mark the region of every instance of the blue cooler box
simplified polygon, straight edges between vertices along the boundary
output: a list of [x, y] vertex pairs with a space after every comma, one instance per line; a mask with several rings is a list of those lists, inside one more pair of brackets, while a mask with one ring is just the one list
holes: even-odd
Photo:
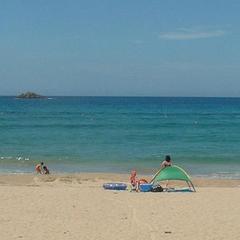
[[152, 190], [152, 188], [153, 184], [145, 183], [147, 184], [140, 184], [140, 186], [139, 187], [141, 192], [148, 192]]

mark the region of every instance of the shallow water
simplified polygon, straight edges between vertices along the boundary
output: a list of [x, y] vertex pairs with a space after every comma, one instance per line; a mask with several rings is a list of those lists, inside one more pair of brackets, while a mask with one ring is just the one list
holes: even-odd
[[240, 178], [240, 98], [176, 98], [126, 97], [51, 97], [51, 99], [36, 99], [32, 100], [16, 99], [12, 97], [0, 97], [0, 172], [32, 172], [37, 161], [45, 161], [49, 168], [59, 172], [103, 171], [126, 172], [133, 168], [144, 173], [151, 173], [158, 168], [160, 163], [166, 154], [170, 154], [175, 164], [182, 166], [193, 175], [207, 175], [211, 177]]

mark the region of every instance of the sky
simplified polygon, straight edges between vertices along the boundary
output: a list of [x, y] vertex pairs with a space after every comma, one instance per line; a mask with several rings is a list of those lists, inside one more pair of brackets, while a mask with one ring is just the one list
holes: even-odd
[[240, 97], [240, 0], [203, 0], [199, 1], [185, 0], [123, 0], [119, 1], [107, 0], [70, 0], [40, 0], [36, 1], [28, 0], [0, 0], [0, 95], [14, 95], [27, 91], [33, 91], [45, 95], [85, 96], [219, 96]]

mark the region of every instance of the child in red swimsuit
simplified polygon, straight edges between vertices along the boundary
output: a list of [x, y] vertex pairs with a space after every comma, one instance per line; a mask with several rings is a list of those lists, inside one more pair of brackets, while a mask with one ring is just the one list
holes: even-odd
[[139, 189], [139, 183], [136, 177], [137, 174], [135, 170], [131, 171], [130, 181], [132, 189], [130, 190], [133, 190], [138, 191]]

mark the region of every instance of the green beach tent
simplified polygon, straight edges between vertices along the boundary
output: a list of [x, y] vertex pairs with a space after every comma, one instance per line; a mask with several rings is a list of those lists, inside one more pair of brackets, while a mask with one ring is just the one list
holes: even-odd
[[190, 190], [192, 190], [195, 192], [196, 192], [195, 188], [188, 174], [181, 168], [175, 165], [167, 167], [166, 167], [159, 170], [153, 178], [151, 182], [152, 183], [154, 184], [161, 181], [171, 180], [175, 180], [184, 181], [186, 182]]

